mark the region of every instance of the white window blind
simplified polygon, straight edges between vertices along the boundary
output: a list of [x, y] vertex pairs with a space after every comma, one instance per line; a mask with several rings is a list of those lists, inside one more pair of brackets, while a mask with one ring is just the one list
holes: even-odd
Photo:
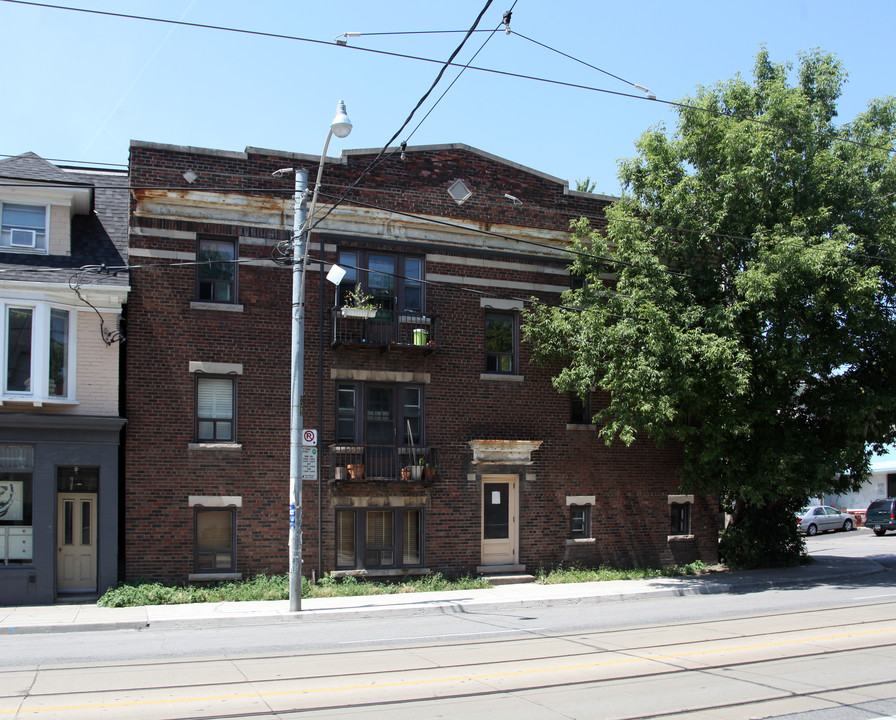
[[233, 380], [226, 378], [197, 378], [197, 405], [198, 439], [207, 441], [211, 440], [228, 441], [233, 439], [232, 425], [233, 415], [233, 395], [234, 385]]

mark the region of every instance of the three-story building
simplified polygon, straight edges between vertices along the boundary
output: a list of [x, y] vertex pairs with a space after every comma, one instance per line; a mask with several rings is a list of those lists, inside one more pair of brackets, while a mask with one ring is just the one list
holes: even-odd
[[[530, 364], [531, 350], [520, 338], [520, 313], [530, 300], [555, 304], [568, 286], [569, 222], [584, 215], [599, 227], [611, 198], [570, 190], [565, 182], [465, 145], [415, 147], [380, 158], [372, 151], [348, 151], [328, 161], [309, 240], [305, 316], [303, 425], [318, 436], [303, 458], [303, 561], [306, 575], [340, 572], [379, 575], [523, 572], [564, 562], [655, 565], [717, 559], [718, 508], [714, 500], [679, 491], [679, 449], [642, 440], [629, 447], [602, 443], [589, 419], [603, 397], [573, 398], [554, 390], [551, 368]], [[127, 578], [179, 581], [238, 577], [288, 569], [292, 179], [272, 176], [282, 166], [317, 168], [316, 157], [254, 148], [237, 153], [133, 141], [131, 148], [131, 287], [128, 307], [126, 529]], [[338, 287], [324, 279], [334, 264], [346, 271]]]

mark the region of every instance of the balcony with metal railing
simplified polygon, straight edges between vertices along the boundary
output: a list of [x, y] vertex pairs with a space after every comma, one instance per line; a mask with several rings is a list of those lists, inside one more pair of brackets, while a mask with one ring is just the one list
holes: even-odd
[[384, 310], [360, 310], [353, 308], [334, 308], [332, 312], [332, 346], [374, 347], [381, 349], [401, 348], [421, 352], [432, 352], [440, 346], [440, 327], [439, 316], [404, 312], [402, 313]]
[[370, 445], [337, 444], [329, 446], [330, 480], [334, 482], [397, 482], [431, 482], [435, 479], [437, 454], [436, 448], [428, 446]]

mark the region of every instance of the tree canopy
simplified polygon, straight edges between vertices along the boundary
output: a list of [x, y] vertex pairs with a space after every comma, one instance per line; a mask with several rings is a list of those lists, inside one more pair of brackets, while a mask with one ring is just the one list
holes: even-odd
[[555, 387], [585, 396], [594, 389], [608, 391], [610, 400], [595, 414], [603, 439], [628, 441], [645, 432], [659, 442], [680, 441], [684, 449], [683, 486], [720, 494], [739, 519], [744, 510], [786, 509], [787, 520], [793, 526], [791, 509], [811, 496], [853, 488], [868, 475], [871, 453], [896, 439], [896, 320], [894, 313], [896, 221], [896, 102], [892, 97], [876, 100], [852, 122], [836, 125], [837, 103], [847, 76], [836, 58], [817, 50], [802, 55], [797, 65], [773, 63], [764, 49], [757, 55], [752, 83], [740, 77], [700, 89], [676, 106], [677, 126], [671, 134], [660, 126], [646, 131], [637, 142], [638, 156], [620, 164], [623, 197], [608, 210], [606, 230], [592, 228], [584, 219], [574, 222], [571, 272], [584, 281], [564, 298], [564, 307], [532, 306], [523, 328], [539, 360], [562, 360]]

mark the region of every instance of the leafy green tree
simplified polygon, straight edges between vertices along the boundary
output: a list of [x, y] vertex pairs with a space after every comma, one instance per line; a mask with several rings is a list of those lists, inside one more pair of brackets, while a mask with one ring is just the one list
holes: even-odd
[[594, 388], [609, 392], [610, 401], [595, 414], [604, 440], [631, 442], [638, 433], [683, 444], [682, 486], [720, 495], [732, 517], [721, 546], [727, 561], [743, 566], [795, 560], [803, 550], [791, 512], [811, 496], [855, 488], [868, 475], [871, 452], [896, 439], [896, 317], [894, 313], [896, 226], [896, 162], [891, 149], [896, 139], [896, 102], [892, 97], [874, 101], [852, 123], [835, 125], [836, 107], [846, 76], [837, 59], [818, 50], [802, 55], [791, 84], [792, 65], [773, 63], [764, 49], [757, 56], [752, 83], [739, 77], [704, 89], [677, 107], [677, 130], [668, 135], [661, 126], [647, 131], [637, 143], [639, 156], [620, 164], [623, 197], [609, 209], [607, 231], [595, 231], [584, 219], [574, 223], [572, 273], [584, 280], [559, 309], [535, 305], [527, 314], [524, 330], [540, 361], [559, 360], [556, 388], [585, 395]]

